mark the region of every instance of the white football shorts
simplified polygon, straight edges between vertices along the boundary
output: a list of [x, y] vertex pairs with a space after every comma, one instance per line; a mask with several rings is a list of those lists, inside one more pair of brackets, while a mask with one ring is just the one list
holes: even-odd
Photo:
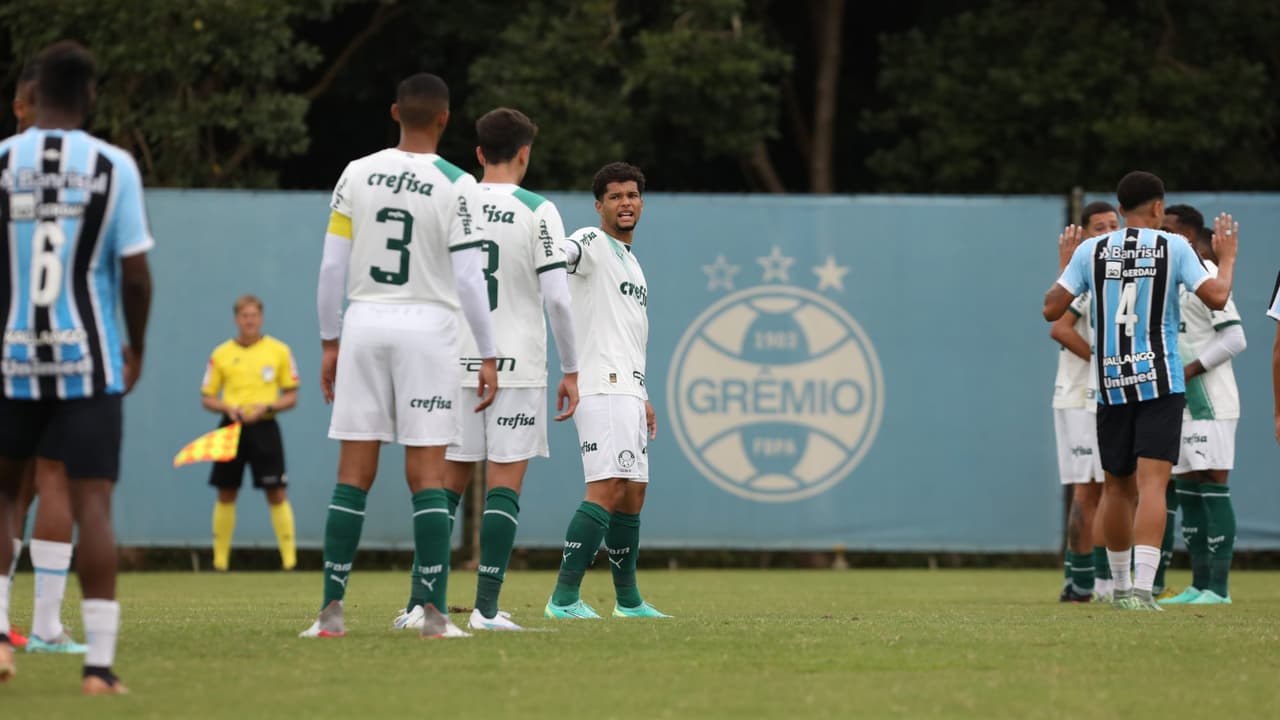
[[648, 483], [648, 460], [647, 453], [648, 435], [644, 400], [636, 396], [619, 394], [595, 394], [581, 397], [574, 418], [578, 433], [586, 482], [617, 478]]
[[341, 338], [329, 437], [341, 440], [397, 442], [407, 446], [447, 446], [459, 437], [458, 413], [461, 372], [457, 357], [457, 314], [448, 308], [431, 304], [388, 304], [355, 302], [346, 311]]
[[1193, 471], [1214, 470], [1232, 470], [1234, 465], [1236, 427], [1238, 422], [1234, 419], [1188, 420], [1184, 419], [1180, 439], [1180, 454], [1179, 461], [1172, 471], [1174, 475]]
[[547, 423], [548, 413], [546, 388], [500, 388], [492, 404], [481, 413], [476, 413], [475, 408], [481, 400], [475, 388], [460, 388], [459, 421], [462, 430], [460, 440], [449, 446], [446, 456], [449, 460], [465, 462], [485, 460], [502, 463], [518, 462], [532, 458], [549, 456], [547, 437]]
[[1091, 482], [1103, 482], [1104, 478], [1097, 440], [1096, 413], [1083, 408], [1060, 408], [1054, 410], [1054, 423], [1057, 442], [1059, 475], [1061, 484], [1083, 484]]

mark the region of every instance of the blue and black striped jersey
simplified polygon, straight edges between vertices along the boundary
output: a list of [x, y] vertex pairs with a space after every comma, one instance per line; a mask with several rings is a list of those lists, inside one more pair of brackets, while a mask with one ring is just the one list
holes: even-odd
[[119, 320], [120, 258], [148, 251], [154, 245], [147, 226], [139, 172], [128, 152], [83, 132], [33, 128], [0, 142], [0, 318], [4, 319], [3, 353], [0, 362], [4, 396], [13, 399], [83, 398], [105, 393], [124, 392], [121, 330]]
[[1082, 242], [1058, 282], [1075, 296], [1092, 290], [1095, 337], [1095, 358], [1100, 404], [1114, 405], [1148, 400], [1185, 391], [1184, 375], [1177, 348], [1180, 320], [1179, 285], [1193, 291], [1210, 276], [1186, 238], [1154, 229], [1124, 228]]

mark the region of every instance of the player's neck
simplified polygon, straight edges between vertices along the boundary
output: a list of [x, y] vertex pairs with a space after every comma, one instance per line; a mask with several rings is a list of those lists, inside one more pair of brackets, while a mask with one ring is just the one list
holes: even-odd
[[439, 142], [439, 135], [429, 131], [407, 129], [402, 127], [399, 142], [395, 149], [410, 153], [419, 154], [436, 154]]
[[79, 129], [83, 126], [84, 117], [78, 114], [49, 109], [42, 110], [38, 109], [34, 124], [35, 127], [42, 129], [65, 130], [70, 131]]
[[631, 246], [634, 234], [634, 230], [623, 231], [617, 228], [602, 228], [610, 237], [628, 246]]
[[519, 185], [522, 179], [522, 175], [513, 163], [501, 163], [497, 164], [485, 164], [481, 182], [495, 184], [508, 184]]
[[261, 333], [252, 336], [243, 334], [239, 334], [236, 339], [237, 344], [247, 348], [259, 342], [263, 337]]

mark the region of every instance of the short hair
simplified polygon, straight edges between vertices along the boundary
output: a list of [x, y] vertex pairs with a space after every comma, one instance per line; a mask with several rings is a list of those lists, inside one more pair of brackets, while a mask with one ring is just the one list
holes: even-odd
[[512, 160], [521, 148], [532, 145], [539, 128], [526, 116], [518, 110], [503, 107], [492, 110], [476, 120], [477, 141], [487, 163], [504, 163]]
[[634, 181], [640, 194], [643, 195], [645, 188], [645, 177], [642, 171], [636, 166], [623, 162], [614, 162], [606, 165], [597, 172], [592, 183], [592, 190], [596, 201], [601, 199], [610, 183], [624, 183], [630, 181]]
[[236, 299], [234, 306], [234, 314], [238, 315], [243, 308], [249, 305], [255, 305], [260, 312], [264, 312], [264, 305], [262, 300], [257, 296], [253, 294], [244, 294]]
[[96, 72], [96, 64], [90, 51], [76, 41], [62, 40], [49, 46], [40, 52], [36, 61], [38, 82], [37, 93], [37, 104], [72, 113], [87, 114], [92, 103], [92, 89]]
[[448, 111], [450, 98], [447, 84], [438, 76], [428, 73], [418, 73], [401, 81], [397, 87], [396, 100], [401, 124], [414, 128], [424, 128], [430, 126], [439, 114]]
[[1117, 186], [1117, 198], [1122, 211], [1131, 211], [1151, 201], [1163, 199], [1165, 192], [1164, 183], [1159, 177], [1149, 172], [1141, 171], [1132, 171], [1123, 177]]
[[1207, 227], [1202, 226], [1196, 229], [1196, 237], [1191, 239], [1194, 241], [1211, 247], [1214, 233], [1213, 230]]
[[1167, 206], [1165, 209], [1165, 214], [1177, 217], [1180, 223], [1190, 229], [1197, 233], [1205, 227], [1204, 217], [1200, 212], [1190, 205], [1182, 204]]
[[1104, 201], [1096, 201], [1088, 204], [1082, 209], [1080, 220], [1080, 226], [1087, 227], [1093, 216], [1098, 214], [1109, 213], [1115, 213], [1117, 209], [1109, 203]]

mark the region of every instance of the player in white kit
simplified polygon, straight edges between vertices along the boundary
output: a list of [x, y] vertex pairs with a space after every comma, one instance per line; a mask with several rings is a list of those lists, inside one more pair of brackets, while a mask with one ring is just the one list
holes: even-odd
[[[1065, 558], [1065, 576], [1060, 602], [1089, 602], [1096, 595], [1100, 600], [1109, 597], [1109, 568], [1100, 526], [1095, 527], [1094, 519], [1102, 494], [1103, 473], [1097, 443], [1096, 420], [1097, 405], [1096, 374], [1092, 369], [1093, 338], [1090, 295], [1085, 293], [1073, 301], [1069, 312], [1051, 326], [1050, 336], [1061, 345], [1053, 399], [1053, 409], [1060, 482], [1072, 488]], [[1080, 224], [1090, 238], [1119, 228], [1116, 208], [1105, 202], [1094, 202], [1083, 208]]]
[[[456, 355], [460, 308], [479, 346], [477, 411], [489, 406], [497, 389], [496, 358], [480, 245], [483, 237], [475, 210], [475, 179], [435, 153], [448, 118], [448, 89], [438, 76], [418, 73], [400, 83], [391, 113], [402, 129], [399, 145], [349, 163], [334, 191], [317, 296], [323, 347], [321, 379], [326, 402], [333, 402], [329, 436], [341, 441], [337, 484], [328, 510], [324, 543], [324, 598], [318, 620], [301, 635], [305, 637], [335, 637], [345, 634], [342, 602], [362, 529], [367, 493], [375, 479], [381, 443], [397, 441], [405, 447], [405, 473], [413, 498], [414, 545], [421, 581], [428, 589], [422, 635], [436, 637], [466, 636], [444, 615], [450, 555], [450, 523], [444, 486], [446, 446], [458, 439], [461, 371]], [[351, 303], [341, 321], [343, 289]]]
[[[558, 422], [573, 416], [578, 402], [576, 349], [564, 253], [560, 246], [566, 234], [555, 204], [518, 186], [527, 170], [537, 126], [517, 110], [499, 107], [477, 120], [477, 156], [485, 172], [474, 196], [477, 212], [485, 226], [485, 239], [481, 242], [490, 313], [496, 337], [498, 374], [503, 391], [484, 412], [473, 412], [478, 402], [475, 377], [464, 375], [461, 411], [462, 432], [459, 441], [448, 446], [446, 491], [453, 510], [472, 477], [476, 463], [487, 460], [486, 497], [480, 533], [480, 555], [475, 606], [468, 623], [473, 630], [522, 630], [498, 608], [498, 599], [516, 534], [523, 477], [532, 457], [547, 457], [547, 361], [545, 305], [559, 353], [563, 376], [557, 392]], [[415, 572], [409, 604], [393, 626], [412, 629], [422, 622], [425, 589]], [[460, 334], [461, 366], [471, 368], [481, 362], [474, 338], [464, 328]]]
[[636, 581], [640, 517], [648, 481], [648, 441], [656, 437], [656, 417], [645, 388], [645, 357], [648, 333], [646, 279], [632, 249], [632, 239], [643, 207], [644, 177], [638, 168], [622, 162], [605, 165], [593, 179], [594, 206], [601, 219], [601, 227], [576, 230], [563, 245], [568, 265], [576, 337], [580, 340], [579, 406], [575, 416], [587, 485], [586, 496], [568, 526], [557, 585], [543, 613], [552, 618], [599, 618], [598, 614], [581, 600], [578, 588], [602, 541], [608, 553], [616, 592], [615, 617], [667, 617], [642, 600]]
[[[1182, 320], [1179, 342], [1186, 380], [1186, 407], [1184, 411], [1179, 462], [1172, 468], [1178, 508], [1182, 509], [1182, 534], [1191, 560], [1192, 584], [1177, 595], [1159, 601], [1163, 604], [1230, 604], [1229, 576], [1233, 555], [1236, 521], [1227, 480], [1234, 463], [1235, 434], [1240, 412], [1240, 400], [1231, 360], [1247, 347], [1239, 311], [1231, 299], [1221, 311], [1212, 311], [1193, 293], [1180, 293]], [[1212, 232], [1204, 228], [1202, 214], [1187, 205], [1167, 206], [1164, 229], [1190, 238], [1212, 277], [1218, 274], [1212, 247]]]

